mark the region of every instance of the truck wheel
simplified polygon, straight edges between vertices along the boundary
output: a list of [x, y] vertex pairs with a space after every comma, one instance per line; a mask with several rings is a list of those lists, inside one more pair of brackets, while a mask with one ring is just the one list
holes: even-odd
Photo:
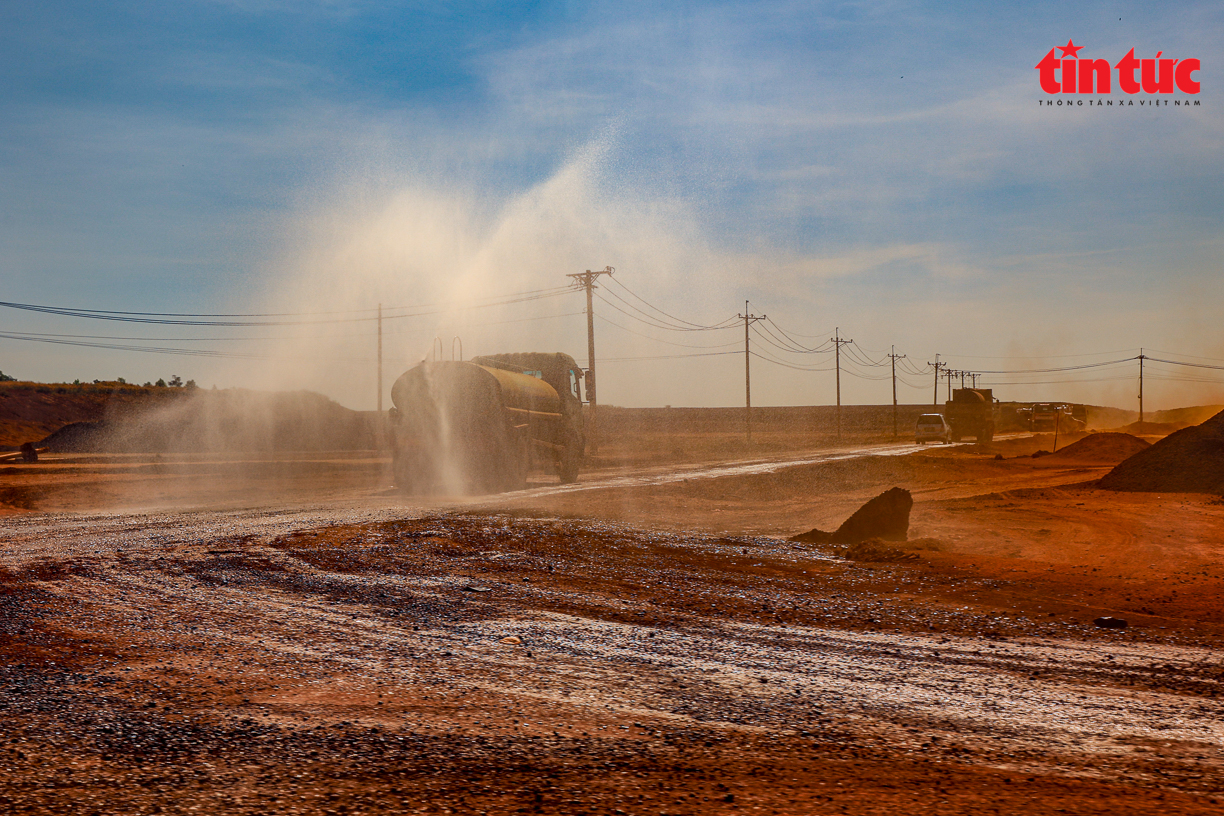
[[581, 449], [572, 440], [567, 443], [558, 460], [558, 474], [562, 484], [571, 484], [577, 481], [582, 458]]
[[994, 429], [993, 423], [986, 426], [983, 433], [979, 439], [979, 441], [986, 443], [990, 443], [993, 441]]

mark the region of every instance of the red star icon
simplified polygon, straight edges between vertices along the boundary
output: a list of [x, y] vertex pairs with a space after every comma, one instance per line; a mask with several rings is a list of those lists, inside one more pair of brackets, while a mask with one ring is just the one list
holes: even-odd
[[1058, 49], [1063, 52], [1062, 57], [1077, 59], [1077, 52], [1083, 48], [1083, 46], [1074, 46], [1073, 40], [1069, 39], [1067, 46], [1057, 46]]

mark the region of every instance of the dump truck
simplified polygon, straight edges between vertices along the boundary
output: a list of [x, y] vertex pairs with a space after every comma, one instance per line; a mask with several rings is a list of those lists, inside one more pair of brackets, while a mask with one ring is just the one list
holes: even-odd
[[992, 389], [981, 389], [963, 388], [953, 390], [952, 399], [946, 401], [944, 416], [951, 428], [952, 440], [957, 443], [966, 437], [973, 437], [979, 442], [991, 442], [999, 419], [999, 409], [993, 397]]
[[402, 490], [414, 493], [441, 491], [469, 494], [502, 492], [524, 488], [532, 463], [542, 461], [552, 465], [563, 484], [575, 482], [583, 461], [586, 443], [581, 386], [584, 372], [570, 355], [559, 353], [514, 353], [476, 357], [469, 361], [422, 362], [399, 377], [392, 388], [393, 407], [389, 414], [395, 483]]

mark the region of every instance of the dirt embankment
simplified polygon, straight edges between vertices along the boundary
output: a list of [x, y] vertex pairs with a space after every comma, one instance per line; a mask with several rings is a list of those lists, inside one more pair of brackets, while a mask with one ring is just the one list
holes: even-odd
[[1101, 487], [1112, 490], [1150, 492], [1209, 493], [1224, 494], [1224, 411], [1201, 424], [1175, 432], [1121, 463], [1100, 480]]
[[52, 384], [21, 382], [0, 383], [0, 448], [15, 449], [22, 443], [40, 440], [69, 423], [100, 421], [108, 417], [117, 417], [150, 410], [157, 407], [169, 405], [191, 393], [185, 389], [149, 387], [118, 383], [80, 384]]
[[177, 388], [145, 388], [116, 383], [93, 385], [42, 385], [22, 383], [0, 387], [0, 439], [13, 447], [23, 442], [34, 442], [55, 452], [164, 453], [235, 451], [369, 450], [375, 446], [375, 424], [367, 414], [348, 409], [321, 395], [310, 392], [260, 392], [241, 389], [209, 390]]

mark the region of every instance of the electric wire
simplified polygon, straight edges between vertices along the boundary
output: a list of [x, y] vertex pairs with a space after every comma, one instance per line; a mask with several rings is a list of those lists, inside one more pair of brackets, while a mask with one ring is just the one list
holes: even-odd
[[607, 363], [635, 361], [677, 359], [682, 358], [705, 357], [732, 355], [742, 355], [743, 351], [724, 351], [722, 352], [715, 352], [688, 354], [656, 355], [652, 356], [635, 356], [602, 358], [598, 359], [600, 364]]
[[[314, 325], [379, 321], [379, 316], [309, 320], [219, 320], [185, 319], [154, 316], [145, 316], [153, 313], [144, 313], [74, 309], [7, 302], [0, 302], [0, 307], [61, 316], [142, 324], [212, 326], [224, 327]], [[381, 320], [391, 320], [440, 314], [450, 311], [463, 311], [509, 305], [556, 297], [570, 293], [572, 289], [567, 287], [557, 291], [543, 290], [546, 294], [523, 293], [492, 302], [467, 305], [454, 309], [433, 309], [402, 314], [387, 314], [385, 308]], [[400, 310], [411, 307], [396, 307]]]
[[[711, 325], [698, 324], [681, 321], [687, 325], [676, 325], [654, 316], [622, 298], [611, 290], [605, 290], [607, 294], [614, 298], [626, 307], [641, 315], [645, 320], [673, 331], [704, 331], [719, 330], [727, 328], [733, 328], [740, 318], [734, 316], [726, 318], [719, 323]], [[595, 294], [599, 299], [608, 304], [615, 306], [600, 294]]]
[[[656, 312], [674, 321], [694, 328], [703, 329], [721, 328], [722, 324], [738, 318], [730, 318], [712, 326], [706, 326], [702, 324], [694, 323], [675, 316], [655, 306], [644, 299], [631, 290], [618, 279], [613, 276], [609, 275], [608, 280], [614, 283], [634, 298]], [[609, 290], [609, 293], [616, 297], [615, 293]], [[627, 303], [624, 299], [617, 297], [623, 302]]]
[[634, 335], [669, 345], [687, 348], [717, 349], [731, 347], [729, 346], [739, 345], [740, 341], [732, 341], [728, 343], [709, 345], [699, 345], [680, 343], [657, 338], [628, 328], [607, 318], [597, 312], [594, 316], [603, 322], [607, 323], [621, 330]]
[[698, 331], [711, 331], [732, 328], [736, 328], [732, 325], [720, 326], [720, 325], [698, 328], [680, 328], [664, 324], [636, 315], [621, 308], [609, 300], [597, 293], [593, 296], [598, 299], [618, 312], [632, 319], [654, 328], [671, 331], [683, 331], [687, 332]]
[[[304, 339], [305, 335], [181, 337], [145, 337], [29, 332], [19, 332], [24, 337], [34, 338], [39, 337], [98, 340], [162, 342], [231, 342], [235, 341], [258, 342], [292, 341]], [[550, 315], [543, 315], [499, 321], [488, 321], [477, 323], [461, 323], [456, 325], [460, 327], [474, 326], [478, 327], [544, 320], [585, 314], [584, 310]], [[331, 340], [338, 339], [373, 338], [378, 336], [377, 331], [343, 334], [312, 335], [312, 337]], [[405, 333], [398, 331], [383, 331], [384, 336]]]

